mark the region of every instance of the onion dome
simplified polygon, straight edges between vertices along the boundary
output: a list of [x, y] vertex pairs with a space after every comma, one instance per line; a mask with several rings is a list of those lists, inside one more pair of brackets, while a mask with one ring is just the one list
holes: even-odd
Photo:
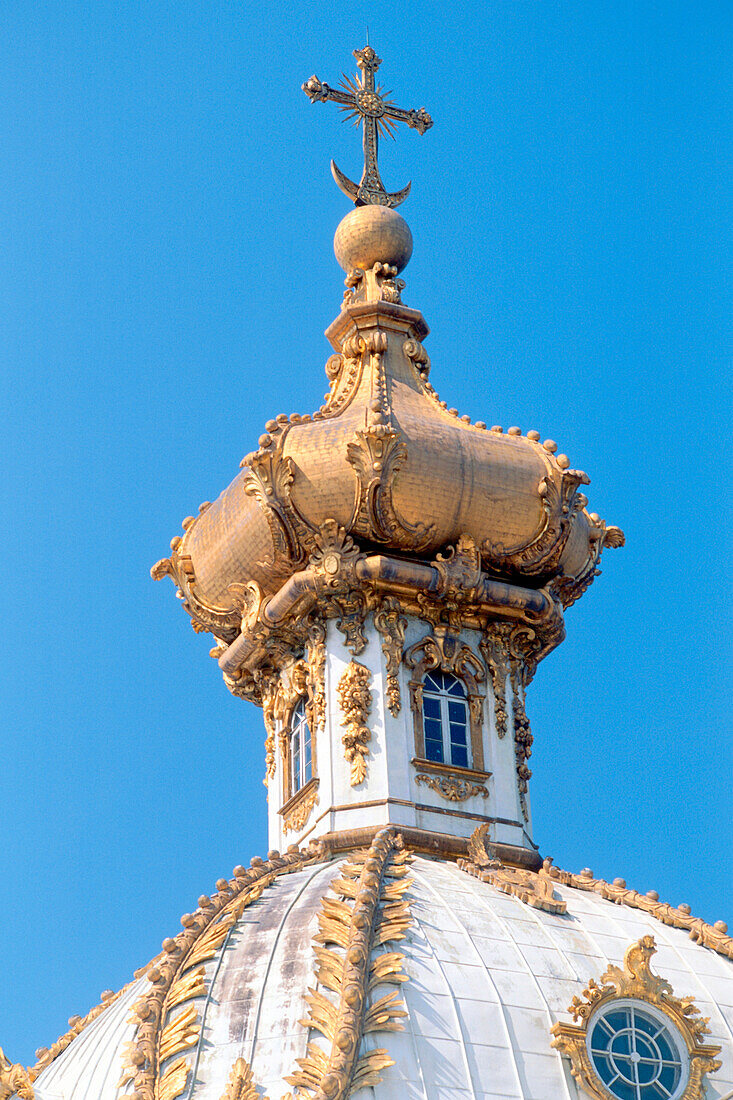
[[[570, 606], [592, 582], [604, 546], [623, 546], [623, 533], [587, 511], [587, 474], [573, 468], [552, 440], [541, 441], [538, 432], [486, 427], [440, 399], [430, 380], [431, 364], [423, 343], [429, 331], [421, 313], [401, 301], [405, 283], [399, 276], [413, 251], [410, 229], [398, 212], [386, 206], [357, 206], [337, 227], [334, 252], [346, 273], [346, 289], [340, 313], [326, 333], [334, 352], [325, 365], [330, 388], [323, 405], [314, 414], [281, 414], [268, 421], [256, 449], [243, 458], [241, 471], [215, 502], [202, 504], [198, 515], [184, 520], [184, 535], [172, 540], [172, 555], [154, 566], [153, 577], [172, 576], [196, 630], [210, 631], [226, 647], [237, 639], [253, 599], [269, 621], [285, 607], [284, 590], [322, 548], [330, 526], [341, 530], [366, 556], [359, 581], [368, 583], [367, 572], [395, 572], [416, 590], [440, 587], [440, 564], [460, 551], [469, 555], [490, 603], [514, 603], [517, 614], [553, 621], [551, 645], [561, 639], [559, 605]], [[227, 660], [224, 672], [237, 671], [237, 660]]]

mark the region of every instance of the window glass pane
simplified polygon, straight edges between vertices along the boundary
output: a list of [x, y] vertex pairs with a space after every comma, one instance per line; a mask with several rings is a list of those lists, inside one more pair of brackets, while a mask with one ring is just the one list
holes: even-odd
[[449, 718], [451, 722], [463, 722], [465, 725], [466, 715], [466, 708], [465, 703], [448, 699], [448, 706]]
[[444, 763], [443, 746], [442, 740], [434, 740], [426, 738], [425, 747], [426, 759], [431, 761]]
[[445, 677], [448, 682], [446, 686], [449, 694], [465, 698], [465, 689], [463, 683], [455, 677]]
[[440, 721], [440, 699], [433, 696], [425, 695], [423, 708], [424, 716]]
[[426, 740], [435, 740], [442, 743], [443, 739], [442, 732], [442, 726], [440, 719], [426, 718], [425, 721], [425, 734]]
[[303, 783], [308, 782], [312, 777], [312, 750], [310, 732], [307, 723], [305, 723], [303, 729], [305, 739], [303, 763]]
[[461, 767], [468, 767], [468, 757], [467, 750], [465, 745], [461, 746], [452, 744], [451, 749], [451, 762], [454, 766]]
[[434, 673], [427, 673], [425, 677], [424, 683], [426, 690], [439, 693], [442, 688], [442, 673], [438, 672]]
[[291, 741], [292, 773], [291, 777], [292, 781], [292, 794], [300, 789], [300, 744], [297, 732]]

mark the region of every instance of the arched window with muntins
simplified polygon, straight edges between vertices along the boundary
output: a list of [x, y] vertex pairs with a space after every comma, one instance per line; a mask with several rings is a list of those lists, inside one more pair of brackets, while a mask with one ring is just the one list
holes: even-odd
[[459, 767], [471, 767], [468, 731], [468, 703], [464, 684], [457, 677], [439, 670], [425, 673], [423, 685], [423, 718], [425, 749], [425, 756], [427, 760]]
[[292, 713], [290, 739], [290, 795], [295, 795], [313, 776], [311, 732], [307, 720], [304, 700], [300, 699]]

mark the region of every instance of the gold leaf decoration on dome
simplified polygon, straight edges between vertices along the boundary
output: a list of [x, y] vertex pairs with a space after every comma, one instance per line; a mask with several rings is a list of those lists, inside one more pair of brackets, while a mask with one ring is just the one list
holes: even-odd
[[365, 781], [367, 768], [366, 759], [369, 751], [368, 744], [371, 739], [371, 733], [367, 724], [367, 719], [371, 709], [372, 695], [369, 685], [371, 674], [368, 668], [353, 660], [346, 668], [337, 685], [337, 695], [341, 712], [341, 725], [347, 728], [342, 737], [346, 759], [351, 767], [350, 783], [354, 787]]
[[260, 1094], [255, 1084], [250, 1066], [244, 1058], [238, 1058], [233, 1065], [227, 1086], [220, 1100], [260, 1100]]
[[722, 1050], [719, 1046], [703, 1043], [703, 1036], [709, 1033], [708, 1020], [701, 1016], [692, 996], [676, 997], [668, 980], [652, 972], [649, 961], [656, 950], [654, 938], [648, 934], [627, 948], [622, 968], [611, 964], [597, 982], [591, 978], [581, 997], [574, 996], [568, 1010], [576, 1024], [556, 1022], [551, 1029], [553, 1046], [570, 1059], [572, 1075], [595, 1100], [607, 1100], [610, 1095], [596, 1072], [588, 1048], [588, 1032], [599, 1011], [619, 998], [627, 998], [647, 1003], [662, 1013], [682, 1036], [689, 1060], [688, 1081], [678, 1100], [702, 1100], [706, 1096], [704, 1077], [720, 1068], [721, 1064], [715, 1057]]
[[404, 938], [411, 922], [409, 903], [405, 895], [411, 882], [406, 877], [409, 856], [391, 829], [380, 830], [368, 850], [354, 853], [330, 887], [335, 897], [324, 896], [319, 917], [319, 931], [316, 936], [317, 979], [320, 985], [338, 996], [336, 1001], [314, 988], [307, 998], [310, 1014], [301, 1024], [320, 1033], [332, 1044], [328, 1053], [315, 1043], [309, 1043], [305, 1057], [297, 1060], [299, 1068], [285, 1080], [313, 1100], [345, 1100], [354, 1090], [375, 1086], [381, 1079], [381, 1071], [394, 1063], [386, 1049], [362, 1050], [362, 1038], [370, 1032], [402, 1030], [401, 1018], [408, 1014], [394, 992], [369, 1003], [369, 994], [382, 982], [393, 984], [408, 980], [402, 969], [404, 956], [393, 951], [373, 956], [374, 949]]
[[[163, 1068], [163, 1063], [177, 1053], [192, 1049], [199, 1037], [200, 1027], [195, 1001], [207, 992], [203, 963], [217, 954], [234, 924], [248, 906], [262, 895], [263, 890], [281, 875], [298, 871], [321, 861], [324, 851], [314, 844], [301, 851], [294, 849], [282, 856], [273, 852], [268, 860], [253, 859], [251, 868], [236, 867], [231, 880], [220, 879], [212, 896], [201, 896], [196, 912], [182, 916], [182, 930], [174, 937], [163, 941], [163, 952], [144, 971], [150, 985], [133, 1007], [134, 1035], [127, 1048], [118, 1089], [132, 1083], [134, 1092], [146, 1100], [174, 1100], [185, 1088], [190, 1065], [185, 1055]], [[169, 1018], [171, 1009], [177, 1010], [173, 1020]]]
[[182, 1057], [177, 1059], [168, 1066], [159, 1078], [157, 1091], [156, 1100], [175, 1100], [185, 1089], [190, 1069], [186, 1058]]
[[686, 930], [692, 940], [728, 958], [733, 959], [733, 938], [728, 933], [728, 926], [723, 920], [712, 924], [692, 915], [688, 904], [673, 906], [660, 900], [657, 892], [653, 890], [644, 895], [628, 887], [624, 879], [618, 878], [609, 883], [602, 879], [594, 878], [590, 869], [585, 869], [578, 874], [562, 870], [554, 866], [552, 859], [545, 859], [542, 873], [561, 885], [589, 892], [593, 892], [617, 905], [624, 905], [646, 912], [665, 925]]
[[9, 1061], [0, 1047], [0, 1100], [9, 1100], [11, 1096], [16, 1096], [23, 1100], [35, 1100], [35, 1094], [29, 1070], [19, 1064], [14, 1064]]
[[540, 480], [537, 490], [542, 506], [543, 517], [539, 529], [529, 541], [511, 548], [485, 539], [481, 547], [483, 559], [488, 567], [495, 570], [515, 569], [525, 575], [550, 574], [556, 571], [566, 545], [576, 514], [584, 509], [588, 502], [586, 497], [578, 491], [579, 485], [588, 485], [591, 479], [581, 470], [561, 470], [543, 449], [538, 447], [547, 468], [547, 474]]
[[548, 876], [525, 869], [506, 866], [496, 857], [496, 851], [489, 838], [490, 828], [489, 822], [476, 827], [468, 842], [469, 859], [459, 859], [458, 865], [465, 872], [495, 887], [508, 895], [516, 897], [525, 904], [551, 913], [562, 914], [567, 911], [567, 903], [554, 894], [552, 882]]
[[387, 678], [387, 706], [393, 717], [397, 717], [401, 708], [401, 698], [399, 676], [407, 622], [402, 614], [399, 600], [388, 596], [383, 599], [374, 615], [374, 625], [383, 638], [381, 649], [385, 658]]
[[159, 1058], [161, 1062], [186, 1049], [197, 1044], [200, 1033], [200, 1028], [197, 1011], [195, 1005], [191, 1004], [180, 1012], [176, 1017], [167, 1024], [161, 1032], [159, 1046]]

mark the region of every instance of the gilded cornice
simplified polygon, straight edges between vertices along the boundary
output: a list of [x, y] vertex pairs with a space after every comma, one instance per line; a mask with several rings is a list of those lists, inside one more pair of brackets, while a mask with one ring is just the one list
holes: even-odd
[[[556, 868], [551, 858], [546, 858], [540, 871], [523, 871], [522, 890], [529, 890], [535, 898], [547, 897], [549, 889], [555, 884], [597, 894], [608, 901], [643, 911], [666, 925], [687, 931], [693, 941], [733, 960], [733, 937], [729, 936], [727, 924], [721, 920], [712, 925], [692, 915], [688, 905], [673, 906], [660, 900], [657, 892], [653, 890], [643, 894], [628, 888], [624, 879], [618, 878], [611, 883], [593, 877], [592, 872], [586, 868], [578, 874]], [[488, 881], [509, 893], [513, 893], [529, 904], [535, 904], [521, 895], [519, 886], [514, 890], [505, 874], [515, 871], [496, 858], [497, 849], [488, 839], [489, 825], [482, 825], [476, 829], [469, 840], [469, 859], [459, 859], [458, 864], [465, 872]]]

